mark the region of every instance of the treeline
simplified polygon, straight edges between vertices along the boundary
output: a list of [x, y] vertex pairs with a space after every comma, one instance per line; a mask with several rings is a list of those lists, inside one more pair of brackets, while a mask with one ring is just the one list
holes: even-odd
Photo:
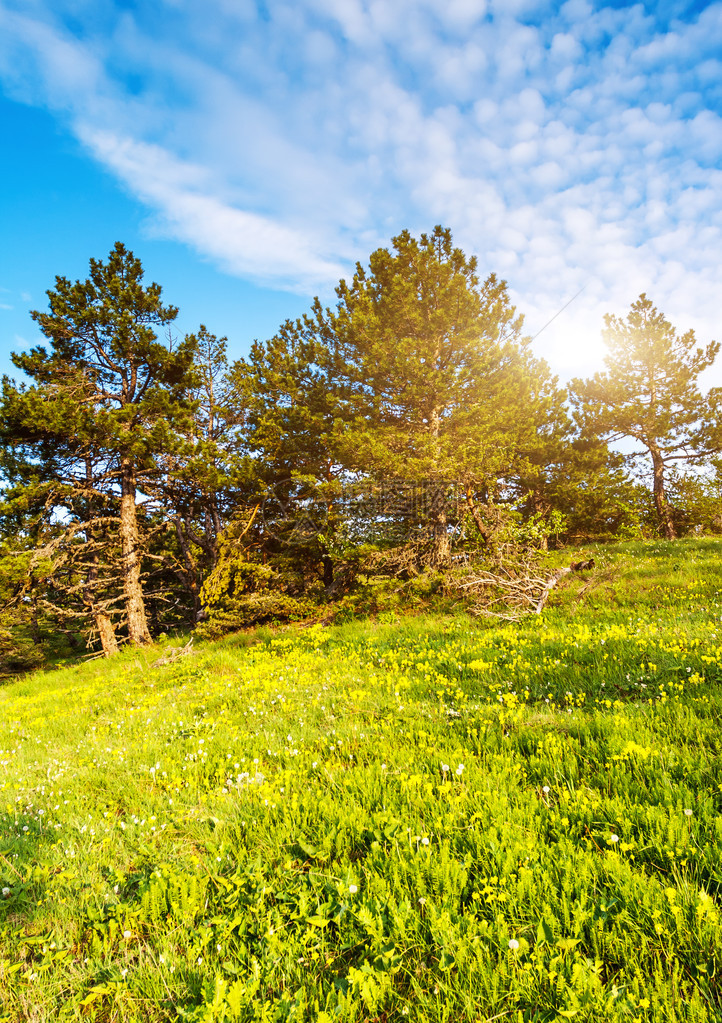
[[[23, 380], [4, 378], [0, 422], [2, 441], [1, 562], [3, 671], [23, 670], [51, 652], [92, 647], [111, 655], [121, 643], [144, 644], [166, 630], [199, 625], [212, 634], [260, 621], [299, 618], [369, 606], [374, 594], [420, 578], [433, 585], [514, 549], [542, 548], [551, 536], [560, 542], [657, 532], [669, 539], [693, 529], [720, 529], [721, 462], [720, 388], [702, 396], [697, 379], [719, 353], [716, 341], [700, 349], [692, 332], [680, 335], [643, 294], [624, 319], [606, 316], [607, 370], [563, 389], [544, 361], [535, 357], [504, 283], [493, 274], [481, 280], [475, 260], [453, 246], [450, 232], [439, 227], [417, 239], [404, 231], [338, 287], [332, 309], [315, 300], [307, 315], [284, 324], [270, 341], [254, 344], [248, 357], [229, 364], [226, 343], [203, 328], [181, 340], [172, 331], [178, 309], [163, 303], [160, 285], [144, 283], [141, 262], [118, 242], [105, 262], [92, 259], [87, 281], [57, 278], [46, 310], [32, 313], [48, 344], [12, 356]], [[623, 439], [635, 449], [624, 456], [611, 445]]]

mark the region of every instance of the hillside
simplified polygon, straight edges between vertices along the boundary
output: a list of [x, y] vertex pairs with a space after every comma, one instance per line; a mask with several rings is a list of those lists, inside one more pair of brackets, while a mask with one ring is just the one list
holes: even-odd
[[722, 540], [690, 540], [600, 547], [595, 574], [560, 585], [542, 616], [515, 625], [431, 615], [240, 634], [157, 668], [163, 646], [28, 677], [0, 687], [0, 1021], [89, 1020], [158, 1021], [482, 1021], [710, 1021], [722, 1019], [720, 898], [722, 894]]

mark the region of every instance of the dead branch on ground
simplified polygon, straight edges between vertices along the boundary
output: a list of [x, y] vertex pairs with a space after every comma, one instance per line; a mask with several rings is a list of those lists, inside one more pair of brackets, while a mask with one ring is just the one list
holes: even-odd
[[542, 575], [540, 567], [534, 558], [530, 557], [514, 565], [496, 565], [494, 571], [483, 571], [462, 582], [455, 582], [449, 588], [477, 598], [471, 609], [472, 614], [508, 621], [516, 621], [530, 614], [540, 614], [548, 601], [551, 591], [564, 577], [573, 572], [586, 571], [594, 568], [594, 560], [573, 562], [568, 566], [557, 569], [550, 575]]

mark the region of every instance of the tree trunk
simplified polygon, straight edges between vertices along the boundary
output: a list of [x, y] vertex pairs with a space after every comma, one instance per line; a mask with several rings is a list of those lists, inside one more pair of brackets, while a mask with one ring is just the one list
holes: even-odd
[[[432, 540], [431, 565], [436, 568], [445, 568], [449, 566], [451, 561], [451, 544], [448, 529], [448, 521], [446, 499], [446, 488], [443, 484], [437, 485], [430, 483], [430, 521]], [[440, 422], [440, 409], [433, 407], [429, 419], [429, 432], [432, 443], [434, 470], [438, 465]]]
[[[87, 511], [89, 522], [86, 531], [86, 541], [91, 551], [90, 564], [87, 575], [84, 593], [84, 603], [92, 615], [104, 655], [111, 656], [118, 652], [119, 648], [112, 620], [108, 614], [96, 605], [96, 593], [99, 574], [98, 563], [99, 562], [95, 532], [92, 523], [94, 512], [94, 502], [91, 496]], [[90, 457], [86, 457], [86, 480], [88, 492], [92, 494], [93, 478], [93, 469]]]
[[481, 537], [484, 543], [488, 544], [490, 537], [490, 530], [484, 522], [482, 518], [475, 502], [473, 492], [471, 487], [467, 486], [465, 490], [465, 496], [467, 505]]
[[206, 519], [210, 518], [210, 522], [206, 521], [206, 535], [208, 539], [211, 555], [210, 569], [214, 569], [218, 559], [218, 539], [223, 529], [223, 525], [216, 501], [214, 497], [207, 510]]
[[103, 652], [105, 656], [111, 656], [117, 653], [119, 648], [113, 625], [111, 619], [104, 612], [95, 610], [94, 615], [94, 619]]
[[[327, 593], [331, 592], [334, 585], [334, 561], [327, 551], [324, 551], [322, 558], [323, 574], [323, 579], [324, 587]], [[336, 519], [333, 501], [327, 497], [325, 509], [326, 515], [326, 522], [325, 531], [332, 537], [336, 531]], [[332, 478], [330, 467], [327, 467], [326, 477], [328, 484], [332, 483]]]
[[[533, 489], [531, 496], [531, 501], [534, 514], [543, 517], [547, 515], [551, 509], [549, 505], [541, 499], [539, 492]], [[539, 546], [542, 551], [548, 551], [548, 534], [543, 532], [539, 541]]]
[[654, 445], [649, 448], [652, 456], [654, 477], [653, 488], [654, 502], [658, 516], [665, 538], [671, 540], [677, 538], [670, 507], [667, 500], [664, 483], [664, 462], [658, 448]]
[[431, 531], [433, 544], [432, 548], [431, 565], [436, 568], [444, 568], [449, 566], [451, 559], [451, 543], [448, 528], [448, 520], [446, 502], [446, 488], [444, 484], [436, 485], [431, 483]]
[[[201, 609], [199, 595], [199, 579], [200, 575], [197, 561], [194, 557], [188, 539], [189, 525], [186, 520], [186, 529], [184, 533], [183, 524], [179, 513], [174, 518], [177, 539], [184, 559], [184, 572], [174, 572], [181, 580], [190, 594], [193, 602], [192, 621], [193, 628], [199, 623], [199, 615]], [[208, 521], [208, 516], [206, 512], [206, 525]]]
[[324, 555], [322, 559], [323, 569], [323, 580], [324, 588], [328, 590], [329, 588], [333, 586], [334, 580], [334, 563], [331, 557]]
[[124, 456], [121, 462], [121, 483], [120, 532], [124, 595], [129, 640], [132, 645], [144, 645], [152, 642], [147, 622], [141, 579], [136, 499], [136, 485], [134, 467], [130, 459]]

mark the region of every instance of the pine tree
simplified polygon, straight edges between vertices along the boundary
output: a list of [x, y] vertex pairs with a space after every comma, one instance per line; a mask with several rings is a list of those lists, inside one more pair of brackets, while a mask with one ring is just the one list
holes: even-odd
[[189, 394], [193, 402], [193, 412], [187, 417], [185, 444], [182, 448], [163, 453], [158, 460], [165, 470], [156, 492], [173, 529], [175, 548], [168, 551], [163, 559], [170, 570], [181, 582], [191, 599], [192, 624], [196, 625], [201, 611], [200, 592], [204, 579], [217, 563], [219, 538], [239, 501], [247, 466], [244, 449], [238, 435], [246, 416], [242, 392], [231, 383], [227, 358], [227, 338], [217, 338], [202, 324], [197, 333], [186, 338], [194, 353], [195, 383]]
[[339, 437], [343, 424], [337, 381], [328, 370], [330, 352], [325, 345], [298, 328], [298, 324], [287, 321], [269, 342], [253, 344], [247, 360], [238, 360], [230, 377], [246, 410], [246, 445], [251, 456], [247, 476], [255, 475], [255, 501], [261, 500], [265, 528], [264, 553], [286, 562], [287, 572], [296, 577], [302, 590], [306, 574], [313, 579], [317, 569], [326, 589], [334, 585], [334, 565], [331, 551], [340, 517], [336, 503], [347, 469], [339, 460]]
[[477, 261], [453, 245], [450, 230], [438, 227], [416, 240], [406, 230], [392, 240], [392, 249], [379, 248], [370, 257], [368, 270], [358, 263], [352, 282], [340, 281], [335, 309], [323, 308], [317, 298], [310, 314], [284, 328], [285, 349], [307, 347], [317, 378], [332, 390], [325, 430], [333, 438], [334, 457], [347, 473], [366, 475], [401, 493], [408, 483], [417, 488], [417, 520], [427, 541], [420, 559], [439, 568], [450, 563], [449, 488], [462, 492], [483, 532], [476, 501], [498, 492], [501, 480], [512, 475], [525, 439], [535, 432], [544, 413], [536, 389], [536, 365], [521, 334], [523, 320], [510, 302], [505, 282], [490, 274], [482, 283], [477, 272]]
[[667, 497], [666, 480], [669, 467], [679, 464], [699, 464], [720, 447], [713, 412], [720, 399], [719, 388], [703, 397], [698, 384], [699, 374], [713, 364], [721, 345], [713, 340], [704, 348], [698, 347], [694, 332], [690, 330], [680, 336], [672, 325], [643, 293], [632, 306], [625, 321], [607, 313], [603, 335], [610, 354], [604, 359], [608, 370], [585, 381], [578, 379], [572, 381], [571, 392], [580, 425], [587, 436], [600, 436], [611, 443], [629, 437], [644, 448], [628, 456], [632, 462], [645, 454], [652, 462], [653, 498], [660, 529], [666, 538], [673, 539], [677, 536], [673, 510]]
[[[157, 454], [177, 447], [189, 411], [188, 390], [192, 383], [192, 343], [175, 344], [170, 334], [164, 342], [159, 341], [154, 328], [167, 326], [177, 316], [177, 308], [162, 305], [160, 285], [144, 286], [142, 263], [119, 242], [105, 263], [91, 258], [89, 279], [73, 282], [57, 276], [54, 290], [48, 291], [49, 311], [31, 313], [51, 345], [13, 355], [13, 362], [32, 382], [18, 385], [5, 378], [1, 420], [4, 440], [37, 469], [26, 489], [46, 491], [45, 509], [65, 524], [66, 565], [72, 565], [81, 539], [86, 544], [80, 557], [83, 579], [72, 578], [69, 587], [82, 590], [91, 607], [100, 584], [99, 574], [111, 572], [120, 581], [128, 640], [134, 644], [146, 644], [151, 638], [147, 623], [142, 580], [143, 543], [139, 532], [138, 497], [159, 476]], [[114, 650], [114, 638], [106, 628], [105, 652]]]

